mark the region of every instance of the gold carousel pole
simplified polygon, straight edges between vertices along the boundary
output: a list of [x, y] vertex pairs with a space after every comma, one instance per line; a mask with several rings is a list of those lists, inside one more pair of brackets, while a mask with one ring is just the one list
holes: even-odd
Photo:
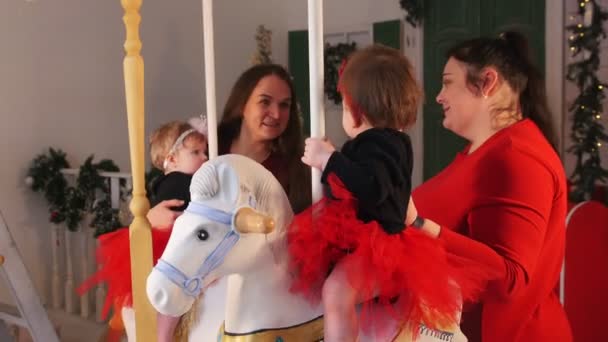
[[121, 4], [125, 12], [123, 19], [126, 30], [126, 40], [124, 46], [126, 54], [123, 64], [124, 70], [126, 103], [127, 107], [130, 153], [133, 184], [132, 200], [130, 206], [134, 219], [130, 227], [130, 252], [131, 258], [133, 305], [135, 313], [136, 333], [137, 341], [156, 341], [156, 313], [146, 297], [146, 279], [152, 268], [152, 245], [150, 225], [146, 217], [148, 211], [150, 207], [146, 196], [144, 174], [144, 64], [140, 51], [142, 46], [139, 35], [139, 26], [141, 19], [139, 11], [143, 0], [121, 0]]

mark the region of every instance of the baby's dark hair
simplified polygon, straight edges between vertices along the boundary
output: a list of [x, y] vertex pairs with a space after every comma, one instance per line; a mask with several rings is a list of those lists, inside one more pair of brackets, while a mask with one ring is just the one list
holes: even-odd
[[424, 95], [414, 76], [413, 68], [409, 60], [399, 50], [376, 44], [353, 53], [349, 58], [341, 74], [338, 87], [344, 102], [351, 112], [356, 125], [360, 125], [363, 119], [375, 127], [403, 130], [415, 123], [418, 109]]

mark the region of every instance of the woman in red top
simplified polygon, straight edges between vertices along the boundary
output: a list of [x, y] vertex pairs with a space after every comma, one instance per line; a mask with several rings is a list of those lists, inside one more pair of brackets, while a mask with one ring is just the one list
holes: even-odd
[[558, 280], [565, 249], [565, 219], [567, 208], [566, 176], [555, 148], [543, 78], [530, 61], [525, 38], [521, 34], [508, 32], [495, 39], [482, 38], [465, 41], [448, 51], [448, 60], [443, 71], [443, 87], [436, 99], [444, 111], [443, 126], [471, 142], [448, 167], [414, 191], [413, 198], [419, 215], [414, 225], [441, 240], [453, 256], [481, 261], [497, 273], [487, 279], [486, 290], [482, 300], [466, 309], [462, 321], [462, 329], [470, 341], [497, 342], [535, 341], [572, 341], [571, 331], [564, 311], [554, 291]]

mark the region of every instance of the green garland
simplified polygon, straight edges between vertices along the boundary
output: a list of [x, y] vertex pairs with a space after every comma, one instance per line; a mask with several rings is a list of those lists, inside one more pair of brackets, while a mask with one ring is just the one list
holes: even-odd
[[93, 219], [89, 225], [95, 229], [94, 236], [97, 237], [107, 233], [112, 232], [122, 227], [127, 226], [121, 222], [119, 214], [120, 214], [119, 209], [115, 209], [111, 207], [111, 203], [109, 195], [102, 200], [96, 202], [91, 208], [95, 214]]
[[350, 43], [339, 43], [335, 45], [332, 45], [328, 43], [325, 44], [324, 54], [325, 76], [324, 87], [327, 97], [336, 104], [341, 104], [342, 98], [337, 89], [337, 87], [339, 76], [339, 69], [342, 63], [350, 54], [356, 50], [356, 42]]
[[423, 16], [423, 0], [400, 0], [400, 5], [403, 10], [407, 12], [405, 19], [412, 27], [416, 27], [421, 24]]
[[69, 164], [63, 151], [50, 148], [48, 155], [42, 154], [36, 157], [32, 162], [28, 171], [28, 176], [25, 183], [35, 192], [42, 192], [49, 205], [49, 211], [51, 214], [49, 220], [54, 223], [60, 223], [65, 221], [65, 216], [61, 214], [67, 199], [67, 182], [60, 171], [64, 168], [69, 168]]
[[[117, 209], [110, 208], [110, 189], [106, 180], [100, 176], [98, 172], [118, 172], [119, 168], [111, 160], [105, 159], [93, 164], [93, 156], [88, 157], [85, 162], [80, 168], [76, 182], [76, 186], [69, 186], [61, 170], [70, 166], [63, 151], [50, 148], [48, 154], [41, 154], [32, 161], [27, 174], [26, 183], [33, 191], [42, 193], [47, 201], [50, 214], [49, 221], [56, 224], [65, 223], [69, 231], [76, 231], [85, 213], [90, 213], [94, 216], [90, 225], [95, 229], [95, 237], [124, 226], [120, 221]], [[125, 196], [125, 182], [121, 179], [120, 198]]]
[[[569, 108], [573, 120], [571, 136], [573, 144], [567, 151], [577, 156], [575, 169], [570, 178], [572, 186], [570, 196], [573, 201], [580, 202], [591, 198], [596, 190], [598, 183], [604, 183], [608, 174], [608, 170], [602, 167], [600, 157], [600, 148], [608, 142], [608, 137], [600, 120], [603, 112], [604, 89], [607, 85], [599, 80], [597, 75], [600, 62], [600, 41], [606, 37], [603, 27], [604, 23], [608, 18], [608, 13], [599, 6], [596, 0], [578, 0], [578, 22], [566, 27], [571, 33], [569, 40], [569, 45], [573, 57], [582, 53], [583, 58], [568, 65], [567, 79], [575, 83], [580, 93]], [[570, 17], [571, 21], [575, 19], [575, 15]]]

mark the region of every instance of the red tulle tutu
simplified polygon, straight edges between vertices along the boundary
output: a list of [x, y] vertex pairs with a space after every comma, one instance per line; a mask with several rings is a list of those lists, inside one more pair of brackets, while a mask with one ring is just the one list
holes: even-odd
[[[402, 322], [421, 322], [429, 327], [441, 329], [458, 323], [463, 298], [467, 300], [475, 298], [480, 292], [483, 284], [467, 275], [462, 262], [458, 266], [452, 263], [440, 242], [413, 228], [408, 228], [398, 234], [387, 234], [377, 222], [364, 223], [356, 218], [356, 200], [333, 173], [328, 179], [334, 199], [324, 198], [305, 211], [295, 217], [288, 234], [288, 246], [291, 258], [290, 266], [295, 275], [292, 290], [319, 302], [323, 284], [335, 264], [348, 254], [350, 261], [346, 270], [350, 284], [365, 298], [375, 298], [373, 302], [381, 304]], [[366, 328], [365, 321], [371, 322], [371, 307], [364, 305], [361, 314], [362, 327]], [[374, 329], [378, 329], [378, 322], [373, 322]]]
[[[132, 307], [132, 301], [131, 266], [130, 253], [129, 228], [123, 228], [113, 232], [102, 235], [98, 238], [99, 244], [97, 251], [97, 262], [100, 267], [98, 271], [86, 280], [76, 291], [81, 295], [100, 283], [106, 283], [107, 287], [107, 294], [102, 312], [102, 316], [105, 318], [110, 308], [114, 306], [116, 314], [120, 315], [120, 309], [124, 306]], [[160, 258], [168, 242], [171, 233], [171, 229], [166, 230], [152, 229], [153, 265]]]

